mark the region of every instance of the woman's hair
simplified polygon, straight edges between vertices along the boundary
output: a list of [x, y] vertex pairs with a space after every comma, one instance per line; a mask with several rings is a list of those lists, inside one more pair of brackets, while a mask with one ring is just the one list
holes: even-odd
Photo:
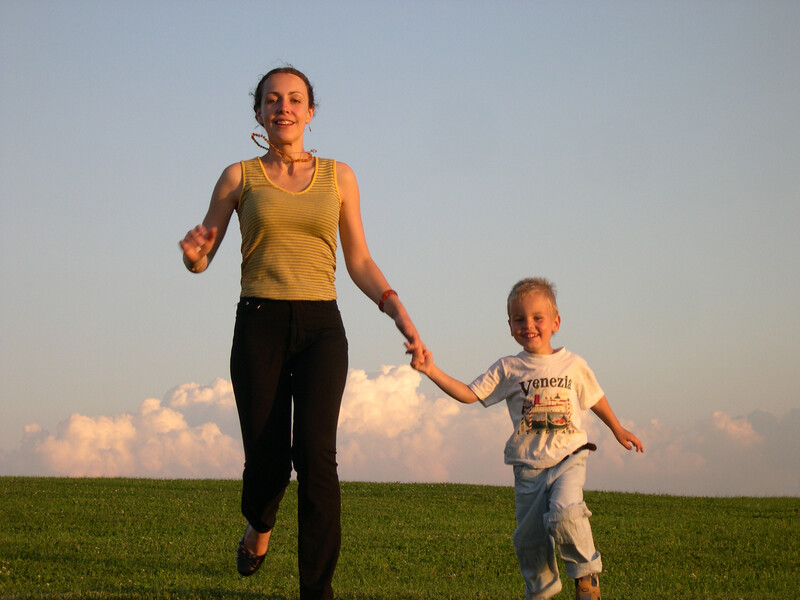
[[526, 278], [519, 281], [512, 287], [507, 300], [507, 310], [510, 314], [510, 308], [511, 302], [530, 294], [539, 293], [545, 296], [551, 305], [554, 315], [558, 315], [558, 309], [556, 301], [556, 286], [545, 278], [537, 277], [535, 278]]
[[294, 75], [300, 78], [306, 84], [309, 107], [311, 109], [315, 108], [313, 87], [306, 75], [297, 69], [291, 66], [274, 68], [261, 78], [252, 95], [254, 99], [254, 103], [253, 107], [255, 113], [260, 107], [263, 93], [264, 84], [271, 75], [281, 73], [285, 73]]

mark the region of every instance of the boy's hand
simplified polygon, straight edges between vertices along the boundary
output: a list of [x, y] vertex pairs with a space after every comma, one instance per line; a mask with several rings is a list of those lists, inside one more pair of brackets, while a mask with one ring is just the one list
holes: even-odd
[[412, 357], [411, 364], [412, 368], [426, 375], [430, 375], [434, 363], [432, 354], [426, 347], [422, 352], [420, 356], [416, 355]]
[[418, 371], [426, 375], [443, 391], [451, 397], [460, 402], [465, 404], [469, 404], [480, 401], [478, 397], [467, 385], [443, 372], [434, 362], [432, 354], [426, 347], [421, 352], [421, 357], [413, 357], [411, 361], [411, 366]]
[[635, 448], [637, 452], [644, 452], [643, 446], [640, 440], [634, 434], [627, 430], [620, 428], [620, 430], [613, 432], [616, 438], [619, 443], [628, 450]]
[[622, 427], [613, 412], [607, 399], [604, 395], [591, 409], [609, 428], [619, 443], [629, 451], [634, 446], [637, 452], [644, 452], [643, 446], [640, 440], [632, 433]]

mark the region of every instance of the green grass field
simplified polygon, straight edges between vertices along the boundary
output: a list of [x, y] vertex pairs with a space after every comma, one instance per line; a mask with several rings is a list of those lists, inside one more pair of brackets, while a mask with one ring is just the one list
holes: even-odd
[[[245, 524], [238, 509], [240, 483], [236, 481], [18, 478], [0, 477], [0, 599], [244, 599], [292, 600], [297, 598], [295, 483], [286, 495], [263, 569], [251, 578], [240, 578], [235, 569], [235, 547]], [[665, 599], [787, 599], [800, 597], [796, 582], [800, 567], [800, 498], [693, 498], [601, 492], [586, 493], [597, 548], [602, 552], [605, 571], [601, 578], [604, 599], [652, 600]], [[510, 537], [514, 528], [513, 488], [446, 484], [388, 484], [343, 482], [343, 537], [342, 553], [334, 582], [337, 598], [345, 600], [453, 599], [522, 600], [524, 594]], [[573, 599], [573, 585], [561, 573], [565, 588], [556, 598]]]

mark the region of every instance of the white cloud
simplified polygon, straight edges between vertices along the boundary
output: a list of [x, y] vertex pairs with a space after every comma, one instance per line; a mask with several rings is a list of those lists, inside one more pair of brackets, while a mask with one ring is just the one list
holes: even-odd
[[184, 384], [167, 395], [167, 401], [182, 410], [163, 405], [157, 398], [144, 399], [136, 413], [95, 417], [73, 414], [59, 424], [56, 433], [49, 433], [36, 424], [26, 425], [20, 448], [11, 453], [3, 462], [3, 472], [28, 475], [110, 477], [115, 476], [177, 478], [207, 477], [214, 478], [234, 478], [240, 476], [243, 462], [238, 430], [224, 433], [216, 423], [208, 421], [192, 426], [188, 421], [197, 419], [197, 412], [215, 410], [221, 422], [231, 422], [230, 412], [236, 413], [227, 400], [229, 384], [219, 379], [208, 386]]
[[[502, 462], [503, 446], [512, 429], [504, 404], [487, 409], [479, 405], [465, 406], [441, 395], [429, 399], [420, 390], [421, 376], [409, 367], [383, 367], [377, 374], [351, 369], [343, 399], [339, 425], [338, 448], [339, 473], [343, 480], [420, 482], [459, 482], [500, 485], [513, 485], [511, 469]], [[186, 383], [168, 392], [162, 402], [152, 397], [143, 401], [136, 412], [96, 417], [72, 414], [51, 434], [36, 424], [26, 425], [21, 446], [0, 460], [0, 472], [7, 474], [42, 475], [240, 478], [243, 460], [235, 403], [230, 382], [218, 379], [207, 385]], [[779, 419], [763, 411], [733, 417], [719, 410], [681, 426], [663, 424], [655, 420], [641, 424], [623, 421], [645, 443], [645, 455], [624, 451], [598, 419], [590, 419], [590, 436], [600, 447], [590, 460], [586, 489], [693, 495], [800, 496], [800, 408]]]
[[448, 479], [447, 460], [453, 453], [444, 443], [444, 432], [452, 418], [459, 413], [455, 402], [442, 399], [429, 403], [417, 390], [422, 377], [408, 366], [398, 367], [383, 367], [382, 371], [371, 378], [362, 370], [350, 370], [340, 416], [338, 439], [338, 460], [342, 479], [378, 481], [441, 481]]
[[717, 411], [712, 414], [712, 425], [715, 430], [720, 432], [734, 444], [741, 446], [751, 446], [761, 444], [764, 440], [762, 436], [755, 432], [751, 423], [745, 417], [732, 418], [720, 411]]
[[218, 378], [208, 385], [201, 385], [194, 383], [183, 384], [173, 389], [167, 396], [170, 406], [180, 408], [195, 405], [217, 406], [230, 409], [235, 407], [235, 402], [232, 384], [224, 379]]
[[742, 417], [731, 417], [719, 410], [684, 427], [665, 425], [655, 420], [641, 426], [629, 423], [625, 425], [637, 434], [645, 445], [645, 454], [641, 455], [626, 452], [602, 426], [595, 425], [600, 447], [591, 460], [587, 481], [587, 488], [680, 495], [737, 496], [800, 496], [800, 409], [794, 409], [780, 419], [759, 410]]

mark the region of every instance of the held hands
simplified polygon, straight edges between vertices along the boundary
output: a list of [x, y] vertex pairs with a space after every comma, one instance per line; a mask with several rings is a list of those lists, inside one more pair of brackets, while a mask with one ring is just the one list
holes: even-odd
[[417, 360], [421, 360], [425, 345], [422, 341], [418, 332], [407, 312], [395, 293], [381, 300], [381, 310], [392, 318], [397, 328], [406, 339], [405, 345], [406, 353], [412, 355], [412, 363]]
[[476, 394], [463, 382], [443, 372], [434, 362], [432, 354], [428, 349], [423, 347], [421, 357], [412, 357], [411, 366], [418, 371], [424, 374], [449, 396], [454, 399], [464, 404], [472, 404], [480, 400]]
[[411, 367], [424, 374], [429, 376], [434, 363], [432, 353], [425, 347], [419, 357], [413, 356], [411, 360]]
[[[415, 360], [421, 360], [425, 347], [412, 321], [404, 311], [401, 311], [394, 317], [395, 325], [407, 340], [404, 344], [406, 348], [406, 354], [412, 355], [412, 365]], [[404, 313], [401, 316], [400, 312]]]

